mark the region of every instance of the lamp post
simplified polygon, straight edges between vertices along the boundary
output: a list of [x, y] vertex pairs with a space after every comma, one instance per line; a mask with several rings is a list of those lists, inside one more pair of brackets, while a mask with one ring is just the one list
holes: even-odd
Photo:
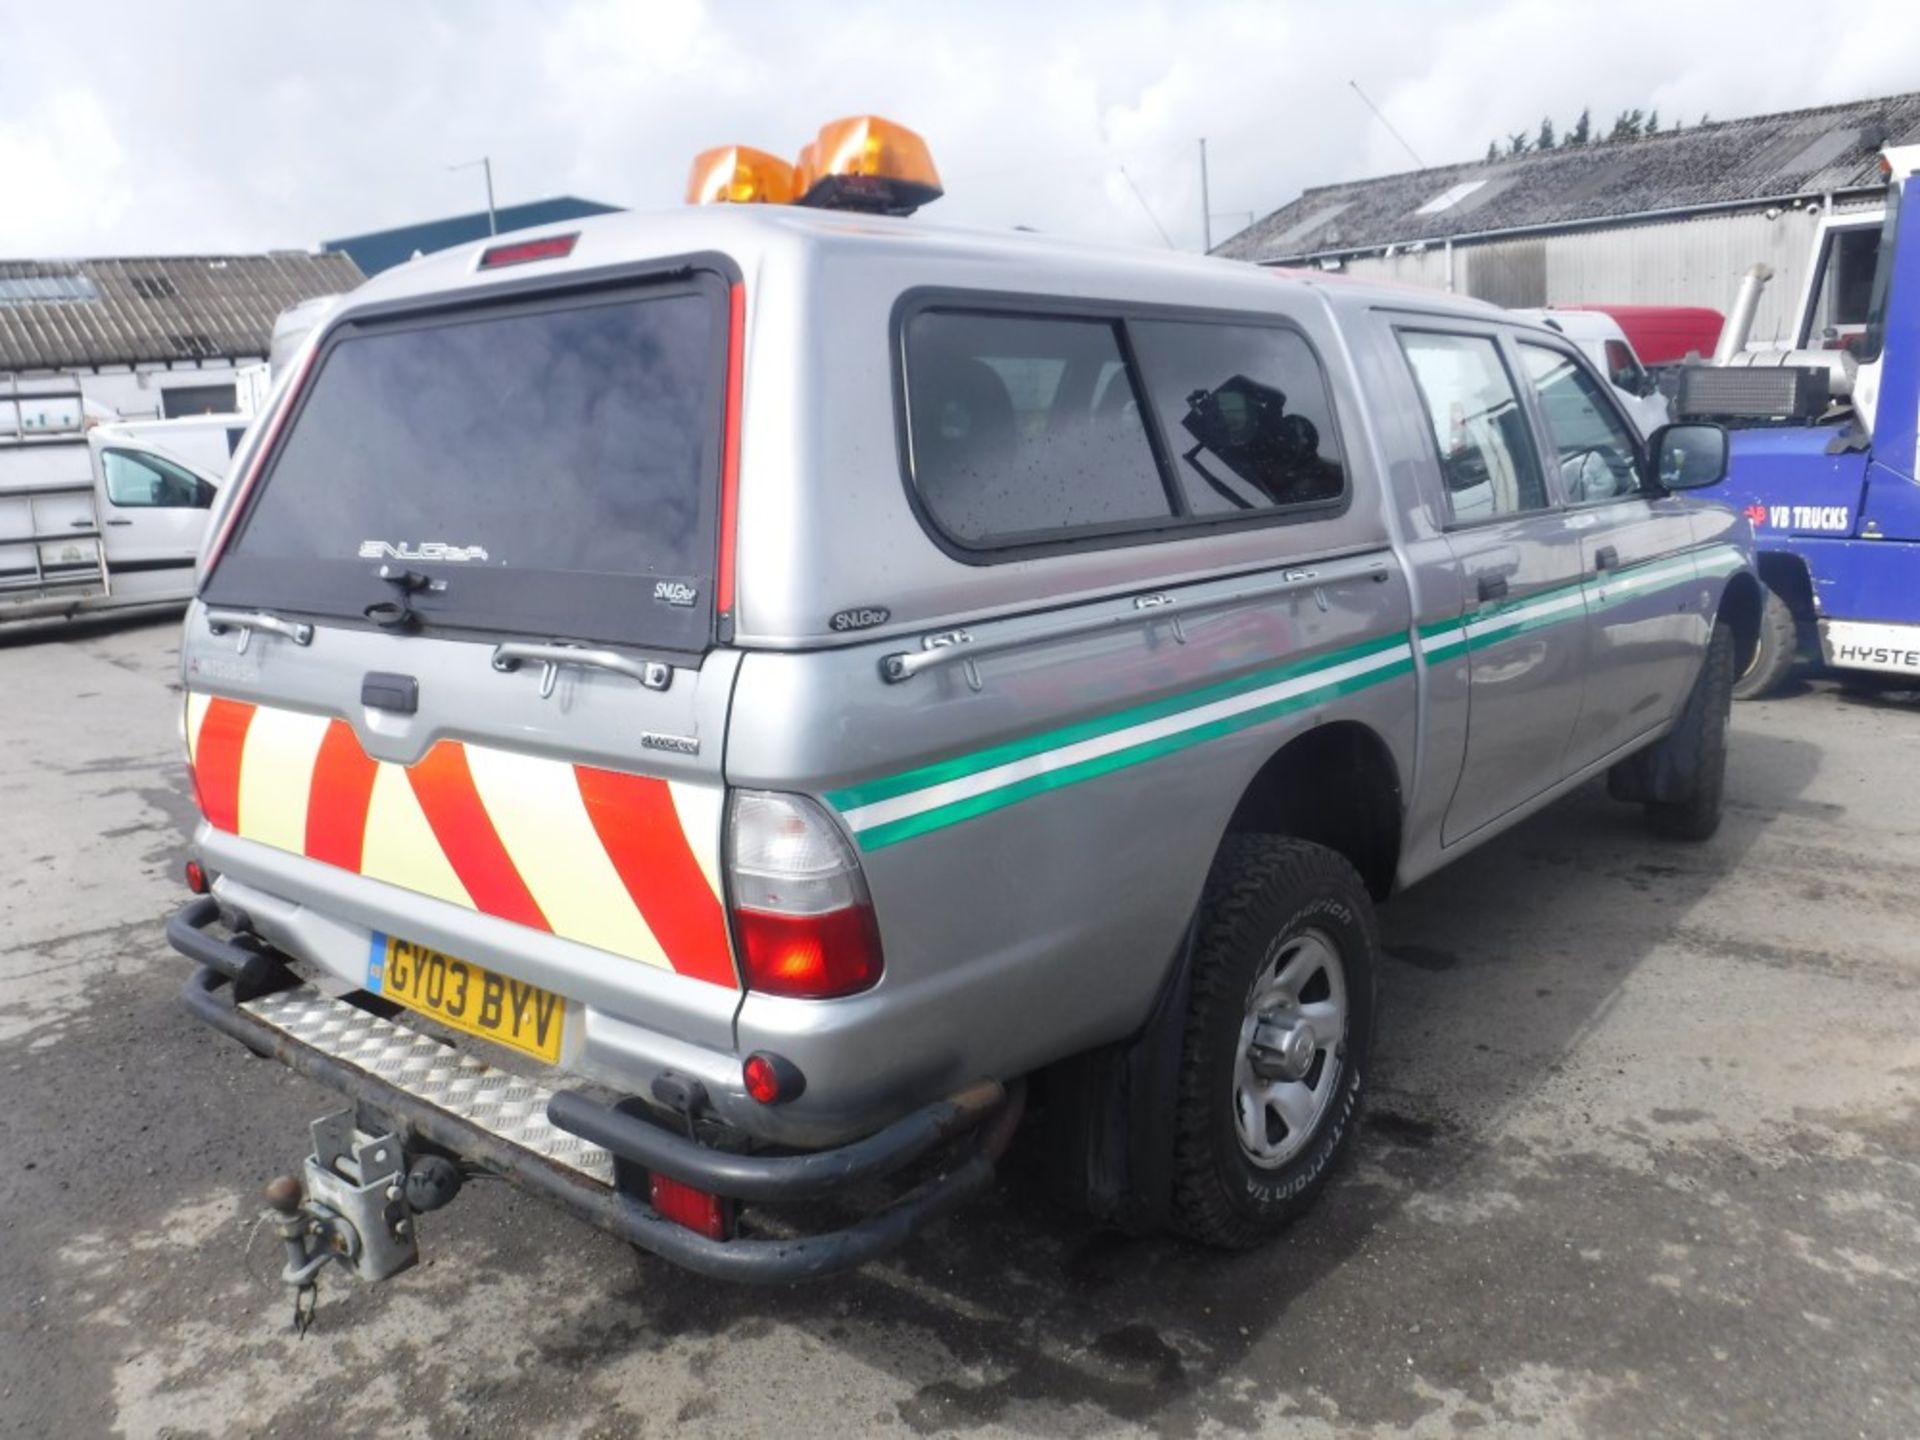
[[487, 199], [487, 214], [490, 235], [498, 235], [495, 211], [494, 194], [491, 174], [490, 157], [484, 156], [474, 161], [459, 163], [448, 167], [450, 172], [479, 166], [483, 169]]

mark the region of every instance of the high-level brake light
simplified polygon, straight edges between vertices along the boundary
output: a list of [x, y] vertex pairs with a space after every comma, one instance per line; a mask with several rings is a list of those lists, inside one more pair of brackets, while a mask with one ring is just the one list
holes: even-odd
[[478, 264], [479, 269], [488, 270], [549, 259], [565, 258], [571, 254], [579, 238], [579, 232], [493, 246], [482, 252]]
[[693, 161], [687, 192], [687, 203], [791, 203], [796, 196], [793, 167], [780, 158], [750, 146], [721, 146], [701, 152]]
[[842, 118], [822, 127], [817, 137], [802, 148], [795, 165], [789, 166], [763, 151], [743, 146], [722, 146], [701, 153], [694, 161], [687, 197], [690, 203], [795, 203], [813, 207], [907, 215], [944, 193], [925, 139], [911, 129], [879, 117], [867, 115]]

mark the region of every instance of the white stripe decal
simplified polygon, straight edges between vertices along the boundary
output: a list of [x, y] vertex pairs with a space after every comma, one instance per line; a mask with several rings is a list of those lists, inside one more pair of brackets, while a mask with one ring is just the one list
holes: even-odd
[[[1422, 656], [1437, 656], [1477, 640], [1497, 639], [1507, 632], [1538, 622], [1584, 618], [1591, 598], [1599, 604], [1622, 594], [1689, 581], [1708, 563], [1732, 569], [1745, 568], [1745, 559], [1735, 547], [1723, 545], [1648, 562], [1613, 576], [1568, 582], [1566, 589], [1495, 614], [1472, 618], [1404, 644], [1239, 695], [1019, 759], [947, 781], [842, 811], [843, 818], [856, 834], [991, 793], [1023, 781], [1080, 764], [1373, 673], [1411, 658], [1416, 644]], [[697, 843], [693, 846], [704, 868], [707, 862]]]
[[246, 733], [238, 790], [238, 832], [245, 838], [296, 854], [304, 854], [311, 781], [317, 756], [330, 721], [325, 716], [257, 706]]
[[997, 790], [1005, 786], [1177, 734], [1372, 673], [1409, 659], [1412, 647], [1404, 643], [1379, 652], [1181, 712], [1040, 753], [845, 812], [844, 819], [856, 833]]
[[202, 692], [188, 691], [186, 703], [185, 722], [188, 756], [190, 763], [197, 762], [197, 748], [200, 731], [211, 700], [210, 696]]
[[1585, 596], [1577, 589], [1568, 593], [1533, 602], [1524, 602], [1514, 608], [1484, 618], [1467, 620], [1466, 629], [1469, 639], [1480, 639], [1492, 633], [1558, 614], [1569, 609], [1584, 609]]
[[445, 855], [410, 785], [405, 766], [382, 761], [375, 772], [366, 819], [361, 867], [362, 875], [471, 909], [477, 908]]
[[676, 781], [668, 781], [669, 792], [687, 844], [716, 899], [722, 896], [719, 868], [719, 851], [724, 799], [724, 793], [719, 787]]

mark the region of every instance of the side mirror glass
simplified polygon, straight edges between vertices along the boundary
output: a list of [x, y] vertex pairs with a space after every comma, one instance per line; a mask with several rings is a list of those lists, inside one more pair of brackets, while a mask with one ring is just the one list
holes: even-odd
[[1729, 444], [1726, 430], [1721, 425], [1689, 422], [1665, 425], [1655, 430], [1648, 443], [1651, 479], [1665, 490], [1676, 491], [1697, 489], [1715, 485], [1725, 478], [1728, 466]]

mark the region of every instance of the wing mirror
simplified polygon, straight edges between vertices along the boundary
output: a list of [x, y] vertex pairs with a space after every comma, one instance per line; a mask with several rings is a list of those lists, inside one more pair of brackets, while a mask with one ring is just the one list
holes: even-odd
[[1718, 424], [1688, 422], [1664, 425], [1654, 431], [1648, 442], [1649, 479], [1667, 491], [1693, 490], [1713, 486], [1725, 478], [1728, 470], [1729, 444], [1727, 430]]

